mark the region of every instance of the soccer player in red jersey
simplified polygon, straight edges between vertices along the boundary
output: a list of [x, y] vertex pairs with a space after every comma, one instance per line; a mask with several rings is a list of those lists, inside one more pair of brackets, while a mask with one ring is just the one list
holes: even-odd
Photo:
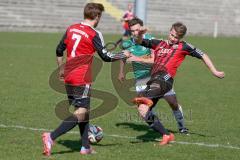
[[[91, 72], [93, 57], [96, 50], [103, 61], [110, 62], [124, 58], [126, 58], [128, 53], [127, 52], [123, 52], [119, 54], [113, 54], [108, 51], [104, 48], [104, 44], [103, 39], [101, 32], [95, 30], [101, 18], [102, 13], [104, 10], [104, 5], [97, 3], [87, 3], [84, 9], [84, 20], [80, 23], [69, 26], [66, 31], [63, 37], [59, 43], [56, 50], [57, 62], [59, 69], [59, 78], [64, 81], [68, 97], [69, 104], [74, 106], [75, 110], [73, 114], [64, 120], [54, 131], [50, 133], [46, 132], [42, 134], [42, 138], [44, 150], [43, 153], [48, 156], [51, 155], [51, 150], [54, 140], [60, 136], [64, 134], [73, 128], [77, 125], [79, 126], [82, 142], [82, 146], [79, 154], [91, 154], [95, 152], [90, 146], [88, 138], [89, 121], [90, 101], [90, 92], [92, 80]], [[67, 57], [65, 66], [63, 68], [63, 57], [65, 49], [67, 53]]]
[[[130, 42], [135, 46], [130, 47], [128, 50], [130, 50], [133, 55], [140, 57], [146, 57], [146, 59], [148, 55], [150, 58], [152, 53], [153, 54], [150, 49], [148, 49], [135, 43], [137, 39], [140, 32], [139, 30], [143, 25], [143, 21], [136, 17], [129, 21], [130, 32], [131, 31], [132, 32], [132, 36], [130, 40], [126, 40], [122, 42], [122, 46], [123, 45]], [[163, 99], [165, 99], [171, 108], [174, 116], [176, 120], [178, 128], [180, 133], [188, 135], [188, 130], [185, 126], [184, 119], [183, 111], [181, 106], [178, 102], [176, 94], [173, 88], [163, 95]], [[147, 88], [146, 82], [150, 79], [151, 65], [152, 64], [141, 63], [137, 62], [133, 62], [132, 65], [135, 79], [136, 91], [138, 93], [145, 89], [146, 86]], [[124, 70], [123, 68], [126, 62], [120, 61], [120, 68], [119, 75], [118, 79], [122, 82], [125, 79]], [[146, 39], [153, 39], [153, 37], [149, 34], [147, 33], [142, 36]], [[159, 98], [153, 98], [154, 105], [156, 105]], [[151, 128], [151, 124], [148, 119], [144, 119], [150, 126]], [[154, 114], [153, 109], [151, 114]], [[154, 109], [155, 106], [150, 107]]]
[[127, 39], [131, 34], [128, 23], [129, 21], [130, 20], [134, 18], [133, 8], [133, 4], [131, 3], [129, 3], [128, 6], [127, 12], [126, 10], [122, 18], [122, 26], [124, 30], [123, 37], [123, 39]]
[[181, 64], [187, 55], [201, 59], [206, 65], [213, 75], [219, 78], [224, 78], [225, 74], [223, 71], [218, 71], [206, 53], [203, 53], [201, 50], [186, 42], [181, 40], [184, 36], [186, 34], [187, 28], [184, 24], [180, 22], [175, 22], [172, 26], [167, 40], [160, 40], [154, 39], [150, 40], [141, 38], [142, 36], [147, 30], [144, 26], [139, 29], [140, 33], [137, 39], [137, 43], [149, 48], [154, 49], [154, 55], [150, 58], [146, 59], [132, 55], [127, 61], [135, 61], [147, 63], [153, 63], [151, 74], [151, 79], [147, 83], [147, 87], [141, 94], [141, 96], [134, 99], [134, 103], [138, 105], [138, 110], [140, 111], [140, 115], [145, 119], [149, 119], [151, 123], [152, 128], [162, 134], [163, 138], [159, 145], [164, 145], [169, 143], [174, 139], [174, 135], [168, 132], [161, 123], [156, 115], [151, 114], [152, 107], [156, 102], [155, 100], [153, 104], [153, 99], [159, 99], [163, 97], [165, 93], [166, 93], [171, 89], [173, 85], [174, 79], [173, 79], [176, 73], [178, 68]]

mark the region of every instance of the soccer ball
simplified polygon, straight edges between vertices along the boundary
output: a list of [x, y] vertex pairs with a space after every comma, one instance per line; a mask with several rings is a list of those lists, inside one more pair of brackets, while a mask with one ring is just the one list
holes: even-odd
[[95, 144], [101, 141], [103, 137], [103, 131], [101, 127], [94, 125], [91, 124], [89, 125], [88, 136], [89, 141], [91, 144]]

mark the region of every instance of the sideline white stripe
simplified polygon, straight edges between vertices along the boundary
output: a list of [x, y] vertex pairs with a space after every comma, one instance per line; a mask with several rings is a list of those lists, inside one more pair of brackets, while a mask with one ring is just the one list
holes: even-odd
[[[190, 142], [176, 141], [171, 142], [173, 143], [187, 145], [194, 145], [207, 147], [214, 148], [220, 148], [235, 149], [240, 150], [240, 147], [233, 146], [229, 145], [215, 144], [208, 144], [201, 142]], [[17, 125], [8, 125], [0, 124], [0, 128], [6, 128], [21, 129], [35, 131], [53, 131], [49, 129], [40, 128], [36, 128], [28, 127]], [[126, 136], [117, 135], [113, 134], [114, 135], [104, 134], [104, 136], [120, 138], [129, 139], [137, 139], [136, 137]], [[74, 134], [78, 134], [80, 133], [75, 131], [71, 131], [67, 133]], [[160, 139], [155, 139], [156, 141], [160, 141]]]
[[223, 148], [232, 149], [236, 149], [240, 150], [240, 148], [235, 146], [228, 145], [216, 144], [206, 144], [202, 142], [194, 142], [196, 143], [192, 142], [188, 142], [176, 141], [171, 142], [174, 143], [180, 144], [191, 145], [195, 145], [207, 147], [214, 148]]
[[[0, 128], [6, 128], [21, 129], [35, 131], [45, 131], [49, 132], [54, 131], [50, 129], [38, 128], [27, 127], [18, 125], [9, 125], [9, 126], [2, 124], [0, 124]], [[119, 138], [132, 139], [136, 139], [136, 137], [124, 136], [118, 135], [112, 134], [114, 135], [109, 135], [104, 133], [104, 136], [115, 137]], [[67, 133], [71, 134], [79, 134], [79, 132], [73, 131], [71, 131]]]

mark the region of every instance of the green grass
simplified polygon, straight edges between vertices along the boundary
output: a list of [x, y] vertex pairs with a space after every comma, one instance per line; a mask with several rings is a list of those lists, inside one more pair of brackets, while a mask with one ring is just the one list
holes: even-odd
[[[11, 127], [6, 128], [2, 125], [10, 126], [14, 126], [18, 125], [27, 127], [53, 129], [57, 127], [61, 121], [55, 114], [55, 105], [66, 98], [64, 94], [54, 91], [49, 85], [48, 81], [51, 74], [56, 68], [55, 59], [55, 48], [62, 35], [54, 33], [0, 33], [0, 76], [1, 74], [0, 83], [1, 87], [0, 92], [1, 101], [0, 106], [0, 159], [63, 159], [120, 159], [176, 159], [180, 160], [205, 159], [239, 159], [240, 155], [240, 149], [224, 148], [224, 146], [232, 146], [240, 148], [240, 126], [239, 105], [240, 89], [239, 84], [240, 76], [238, 73], [240, 58], [239, 54], [240, 46], [240, 38], [226, 38], [222, 37], [215, 39], [208, 37], [188, 37], [187, 41], [207, 52], [218, 69], [225, 71], [226, 77], [222, 80], [215, 78], [199, 60], [189, 57], [185, 61], [179, 70], [175, 80], [175, 89], [177, 93], [179, 101], [185, 111], [186, 125], [190, 129], [191, 135], [187, 136], [176, 134], [176, 142], [188, 142], [192, 144], [185, 144], [175, 143], [165, 147], [156, 147], [157, 142], [153, 139], [160, 139], [159, 135], [150, 130], [139, 118], [136, 113], [135, 109], [132, 108], [118, 96], [114, 86], [116, 80], [112, 79], [111, 76], [117, 74], [119, 70], [111, 70], [111, 65], [115, 64], [104, 63], [93, 86], [96, 89], [109, 93], [118, 98], [118, 104], [117, 108], [105, 115], [91, 121], [104, 129], [105, 137], [100, 143], [93, 146], [99, 154], [86, 156], [82, 157], [79, 153], [79, 134], [66, 134], [58, 139], [53, 149], [53, 155], [49, 158], [43, 157], [41, 153], [42, 148], [41, 141], [41, 131], [35, 131]], [[160, 101], [157, 108], [157, 112], [161, 113], [161, 117], [164, 124], [167, 128], [175, 132], [177, 131], [176, 123], [166, 102]], [[105, 41], [114, 40], [118, 39], [119, 35], [106, 35]], [[92, 99], [92, 106], [95, 107], [99, 105], [100, 100]], [[219, 144], [219, 147], [211, 147], [204, 145], [198, 145], [194, 143], [200, 143], [216, 145]], [[113, 137], [112, 135], [129, 136], [130, 138]], [[78, 131], [77, 127], [73, 131]]]

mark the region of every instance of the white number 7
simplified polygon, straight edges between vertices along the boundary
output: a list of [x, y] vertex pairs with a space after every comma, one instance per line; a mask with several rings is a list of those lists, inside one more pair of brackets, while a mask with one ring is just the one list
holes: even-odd
[[81, 39], [81, 35], [75, 34], [73, 34], [72, 37], [73, 40], [77, 39], [76, 40], [72, 49], [71, 56], [71, 57], [75, 57], [76, 56], [76, 52], [75, 52], [78, 45]]

